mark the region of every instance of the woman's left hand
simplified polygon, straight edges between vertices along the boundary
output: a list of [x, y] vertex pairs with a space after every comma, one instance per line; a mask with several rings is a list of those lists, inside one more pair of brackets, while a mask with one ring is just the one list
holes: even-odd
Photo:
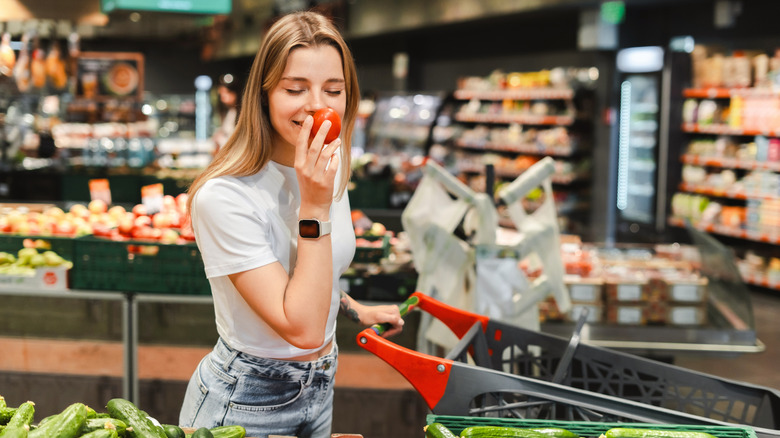
[[365, 305], [359, 312], [361, 323], [369, 327], [375, 324], [389, 323], [391, 327], [381, 335], [384, 337], [390, 337], [402, 332], [404, 321], [400, 314], [399, 306], [395, 305]]

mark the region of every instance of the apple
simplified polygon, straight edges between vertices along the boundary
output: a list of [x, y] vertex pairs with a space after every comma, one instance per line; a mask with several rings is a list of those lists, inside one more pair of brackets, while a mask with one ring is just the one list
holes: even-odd
[[70, 213], [74, 216], [85, 217], [89, 216], [90, 212], [88, 208], [83, 204], [73, 204], [69, 209], [69, 213]]
[[159, 213], [155, 213], [152, 217], [152, 223], [153, 227], [158, 228], [170, 228], [173, 222], [170, 214], [161, 212]]
[[118, 205], [114, 205], [108, 209], [108, 213], [111, 217], [112, 219], [117, 220], [121, 217], [127, 212], [125, 208], [122, 206]]
[[159, 239], [161, 243], [166, 244], [176, 244], [179, 238], [179, 233], [175, 230], [170, 228], [162, 229], [162, 234]]
[[151, 227], [152, 223], [152, 218], [148, 216], [138, 216], [134, 219], [133, 223], [134, 227], [142, 227], [147, 226]]
[[134, 225], [134, 218], [131, 212], [129, 217], [126, 215], [119, 219], [117, 226], [118, 231], [122, 234], [127, 236], [131, 235], [132, 230]]
[[50, 207], [43, 211], [44, 215], [53, 217], [58, 218], [62, 217], [65, 213], [61, 208], [57, 207]]
[[90, 201], [88, 205], [88, 209], [91, 213], [95, 214], [99, 214], [107, 212], [108, 208], [107, 204], [104, 200], [100, 199], [97, 199]]
[[132, 212], [136, 217], [145, 216], [147, 215], [147, 208], [142, 204], [137, 204], [132, 208]]

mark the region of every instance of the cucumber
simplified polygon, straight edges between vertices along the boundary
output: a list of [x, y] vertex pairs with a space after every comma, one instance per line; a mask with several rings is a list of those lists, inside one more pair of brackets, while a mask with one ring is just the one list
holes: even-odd
[[115, 430], [118, 436], [125, 436], [127, 426], [125, 422], [121, 420], [113, 418], [93, 418], [91, 419], [87, 419], [83, 428], [82, 429], [82, 434], [89, 433], [101, 429], [111, 429]]
[[246, 435], [246, 430], [243, 426], [237, 425], [227, 425], [223, 426], [219, 426], [209, 429], [214, 438], [244, 438]]
[[8, 426], [4, 428], [0, 434], [4, 438], [27, 438], [29, 434], [28, 427], [12, 427]]
[[163, 430], [168, 438], [185, 438], [186, 435], [182, 428], [176, 425], [166, 424], [162, 425]]
[[716, 438], [707, 432], [689, 431], [665, 430], [634, 428], [611, 428], [604, 434], [608, 438]]
[[539, 428], [531, 428], [529, 429], [552, 438], [579, 438], [579, 435], [568, 430], [563, 428], [549, 427], [543, 427]]
[[82, 403], [73, 403], [67, 407], [59, 414], [39, 427], [30, 431], [29, 438], [73, 438], [78, 437], [86, 421], [87, 411], [86, 405]]
[[0, 408], [0, 425], [4, 425], [8, 423], [8, 421], [12, 418], [16, 411], [16, 408], [10, 407], [4, 407]]
[[461, 430], [460, 437], [477, 438], [509, 437], [532, 438], [547, 438], [547, 436], [527, 428], [504, 427], [494, 426], [472, 426]]
[[112, 418], [120, 419], [128, 426], [128, 436], [135, 438], [167, 438], [162, 428], [154, 425], [148, 416], [143, 413], [137, 406], [128, 400], [121, 398], [113, 398], [107, 404], [107, 409]]
[[34, 417], [35, 405], [32, 401], [27, 401], [19, 406], [14, 414], [7, 423], [7, 427], [3, 434], [0, 434], [0, 437], [4, 436], [8, 429], [24, 427], [29, 431], [29, 427], [32, 423]]
[[456, 438], [458, 437], [443, 424], [434, 422], [428, 425], [424, 428], [426, 438]]
[[118, 438], [117, 430], [113, 429], [109, 429], [103, 428], [105, 429], [97, 429], [87, 433], [80, 436], [80, 438]]
[[209, 429], [205, 427], [200, 427], [202, 428], [198, 428], [192, 435], [192, 438], [214, 438], [213, 435]]

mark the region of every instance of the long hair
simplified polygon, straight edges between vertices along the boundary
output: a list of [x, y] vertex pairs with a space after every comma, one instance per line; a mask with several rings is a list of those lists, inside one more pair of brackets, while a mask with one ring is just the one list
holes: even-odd
[[318, 13], [306, 11], [285, 15], [272, 25], [264, 37], [255, 58], [241, 99], [242, 105], [234, 132], [225, 145], [221, 147], [211, 162], [193, 182], [188, 191], [188, 212], [195, 194], [208, 180], [221, 176], [246, 176], [259, 172], [270, 159], [272, 148], [272, 126], [269, 113], [268, 94], [280, 81], [290, 53], [294, 48], [330, 45], [337, 49], [341, 56], [345, 80], [346, 108], [342, 125], [342, 145], [340, 149], [341, 177], [338, 183], [337, 199], [343, 195], [351, 175], [351, 139], [360, 97], [356, 70], [350, 50], [337, 28], [325, 17]]

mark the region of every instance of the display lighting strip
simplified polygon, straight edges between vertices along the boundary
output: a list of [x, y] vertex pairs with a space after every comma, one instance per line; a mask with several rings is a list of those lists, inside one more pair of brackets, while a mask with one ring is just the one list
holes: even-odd
[[621, 85], [620, 110], [618, 152], [618, 165], [616, 206], [621, 212], [627, 208], [628, 180], [628, 169], [630, 130], [631, 98], [631, 83], [625, 80]]

